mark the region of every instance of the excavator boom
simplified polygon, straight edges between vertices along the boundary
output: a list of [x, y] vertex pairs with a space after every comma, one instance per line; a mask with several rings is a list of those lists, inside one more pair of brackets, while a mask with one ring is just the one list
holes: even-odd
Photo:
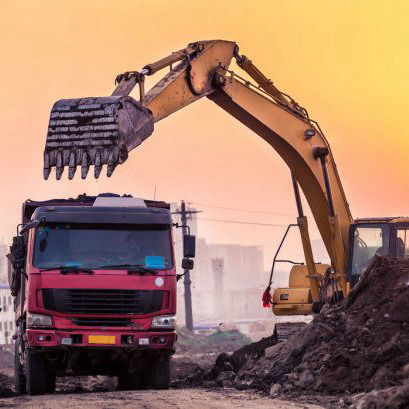
[[[154, 123], [203, 97], [207, 97], [262, 138], [274, 148], [290, 168], [294, 179], [301, 187], [309, 204], [331, 260], [333, 269], [345, 295], [347, 291], [345, 276], [349, 228], [353, 220], [349, 208], [329, 145], [317, 123], [309, 118], [307, 111], [293, 99], [279, 90], [247, 57], [239, 55], [238, 46], [234, 42], [218, 40], [194, 43], [154, 63], [146, 65], [141, 71], [126, 72], [117, 77], [117, 86], [111, 97], [74, 99], [57, 101], [52, 110], [44, 154], [44, 177], [48, 178], [52, 168], [56, 168], [57, 179], [61, 178], [65, 165], [69, 168], [68, 178], [73, 178], [77, 166], [81, 166], [81, 177], [86, 178], [90, 165], [94, 165], [94, 175], [98, 178], [103, 165], [107, 164], [107, 176], [111, 175], [117, 165], [122, 163], [128, 158], [128, 153], [152, 134]], [[303, 241], [313, 298], [317, 298], [318, 289], [312, 282], [318, 280], [309, 240], [306, 218], [300, 216], [298, 222]], [[146, 93], [144, 78], [167, 67], [170, 71]], [[255, 85], [228, 69], [233, 57], [242, 69], [255, 81]], [[137, 84], [139, 88], [139, 102], [128, 95]]]
[[[153, 131], [153, 124], [187, 105], [215, 91], [214, 76], [217, 69], [228, 67], [233, 56], [236, 46], [234, 42], [216, 40], [195, 43], [155, 63], [146, 65], [141, 72], [127, 72], [117, 77], [118, 84], [111, 97], [97, 97], [60, 100], [54, 104], [51, 113], [44, 155], [44, 179], [48, 178], [53, 167], [56, 167], [56, 177], [60, 180], [65, 166], [69, 168], [68, 178], [73, 179], [77, 166], [81, 166], [81, 177], [86, 178], [90, 165], [94, 165], [94, 176], [98, 179], [103, 165], [107, 165], [107, 175], [111, 176], [116, 166], [123, 163], [128, 158], [128, 152], [144, 141]], [[144, 90], [144, 77], [177, 62], [179, 63], [145, 95]], [[128, 96], [136, 84], [140, 85], [140, 102]]]

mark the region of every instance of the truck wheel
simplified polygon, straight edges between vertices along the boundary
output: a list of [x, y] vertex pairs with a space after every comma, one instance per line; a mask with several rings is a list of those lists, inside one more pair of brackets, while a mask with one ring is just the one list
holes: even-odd
[[141, 371], [139, 370], [132, 371], [126, 370], [124, 370], [118, 374], [118, 389], [121, 390], [138, 390], [142, 388], [142, 380]]
[[47, 380], [46, 388], [46, 392], [48, 393], [52, 393], [55, 391], [56, 385], [56, 377], [54, 373], [52, 372], [47, 372], [47, 377], [46, 382]]
[[170, 356], [166, 355], [166, 356], [157, 357], [156, 359], [151, 361], [148, 367], [148, 387], [154, 389], [169, 389], [170, 385]]
[[38, 353], [33, 353], [32, 351], [26, 350], [25, 357], [25, 371], [27, 392], [31, 395], [39, 395], [43, 394], [47, 392], [47, 376], [46, 369], [43, 356]]
[[25, 378], [23, 365], [21, 363], [21, 352], [20, 348], [21, 340], [22, 339], [18, 338], [15, 340], [14, 361], [14, 376], [15, 390], [18, 395], [25, 394], [26, 392], [26, 378]]

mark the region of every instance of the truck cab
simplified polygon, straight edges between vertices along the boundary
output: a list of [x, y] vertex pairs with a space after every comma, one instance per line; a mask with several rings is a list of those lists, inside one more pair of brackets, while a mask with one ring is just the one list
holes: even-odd
[[16, 339], [16, 390], [21, 393], [40, 394], [52, 391], [55, 387], [55, 376], [76, 375], [102, 375], [117, 376], [119, 389], [135, 389], [140, 387], [169, 388], [169, 360], [174, 351], [176, 316], [176, 274], [172, 235], [172, 222], [168, 204], [109, 194], [96, 197], [83, 196], [73, 199], [40, 202], [26, 201], [23, 206], [23, 227], [20, 235], [14, 239], [11, 255], [14, 269], [10, 278], [15, 301], [17, 330]]

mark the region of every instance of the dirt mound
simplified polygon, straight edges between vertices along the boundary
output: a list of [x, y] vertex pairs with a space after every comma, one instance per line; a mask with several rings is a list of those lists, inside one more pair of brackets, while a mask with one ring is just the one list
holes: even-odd
[[14, 356], [9, 346], [1, 346], [0, 349], [0, 398], [6, 397], [10, 397], [16, 395], [13, 391], [14, 383], [12, 376], [13, 370], [12, 371], [13, 365]]
[[266, 348], [276, 344], [275, 336], [264, 338], [257, 342], [245, 345], [231, 354], [224, 352], [217, 356], [214, 365], [209, 368], [204, 367], [201, 365], [192, 365], [190, 373], [186, 372], [188, 375], [184, 379], [179, 377], [172, 385], [176, 387], [183, 387], [204, 386], [208, 387], [219, 386], [233, 386], [233, 380], [244, 364], [254, 363], [262, 357]]
[[185, 328], [178, 328], [177, 332], [178, 336], [178, 339], [176, 343], [176, 349], [177, 353], [212, 353], [226, 351], [233, 351], [247, 344], [251, 343], [251, 339], [246, 336], [237, 330], [218, 330], [208, 336], [196, 334]]
[[409, 372], [409, 332], [409, 261], [397, 261], [379, 257], [375, 259], [358, 284], [341, 304], [333, 307], [325, 306], [321, 312], [306, 329], [283, 345], [266, 351], [267, 358], [259, 362], [262, 367], [268, 369], [268, 373], [259, 380], [267, 389], [272, 384], [280, 384], [284, 390], [305, 389], [328, 393], [353, 393], [394, 386], [402, 382]]
[[58, 377], [56, 384], [56, 392], [66, 394], [70, 393], [85, 392], [103, 392], [112, 391], [116, 390], [117, 384], [115, 377], [101, 376], [79, 376], [77, 377]]
[[9, 368], [13, 367], [13, 360], [14, 354], [12, 353], [10, 348], [6, 348], [5, 346], [1, 346], [0, 349], [0, 368]]
[[409, 405], [409, 384], [406, 380], [403, 385], [396, 386], [379, 390], [374, 390], [368, 393], [364, 393], [358, 394], [346, 400], [346, 404], [349, 404], [349, 409], [407, 409]]
[[4, 398], [14, 396], [15, 394], [13, 390], [13, 378], [8, 374], [2, 371], [0, 373], [0, 398]]
[[[234, 365], [234, 354], [230, 356], [223, 354], [219, 356], [214, 367], [202, 376], [202, 385], [211, 380], [216, 385], [232, 385], [240, 389], [249, 388], [264, 390], [272, 395], [306, 393], [341, 394], [351, 394], [383, 389], [384, 402], [394, 396], [405, 403], [385, 407], [409, 407], [408, 384], [406, 380], [409, 376], [409, 260], [400, 261], [377, 257], [362, 277], [358, 284], [341, 304], [334, 306], [326, 305], [308, 326], [286, 342], [274, 345], [272, 340], [265, 339], [265, 353], [245, 354], [241, 365]], [[378, 408], [378, 406], [368, 406], [362, 401], [360, 408]], [[359, 398], [368, 400], [372, 399], [368, 394]], [[252, 345], [244, 347], [251, 351]]]

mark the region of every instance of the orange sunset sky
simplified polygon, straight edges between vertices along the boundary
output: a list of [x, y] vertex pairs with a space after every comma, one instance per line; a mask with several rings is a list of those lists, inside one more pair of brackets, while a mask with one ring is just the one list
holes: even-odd
[[[55, 181], [53, 172], [48, 181], [42, 180], [42, 156], [50, 110], [55, 100], [62, 98], [109, 95], [113, 89], [115, 76], [120, 72], [137, 69], [197, 40], [220, 38], [237, 41], [242, 53], [246, 55], [281, 88], [308, 109], [312, 118], [318, 120], [330, 142], [354, 217], [409, 214], [409, 187], [407, 180], [409, 165], [409, 99], [409, 2], [394, 0], [333, 0], [172, 1], [78, 0], [63, 1], [39, 0], [2, 0], [0, 16], [0, 135], [1, 149], [0, 170], [1, 180], [0, 240], [10, 241], [20, 217], [21, 203], [26, 199], [43, 199], [111, 191], [152, 198], [156, 186], [156, 198], [168, 201], [188, 200], [204, 212], [200, 217], [278, 224], [290, 223], [296, 213], [288, 169], [270, 146], [207, 99], [201, 100], [157, 124], [153, 136], [131, 153], [127, 163], [118, 167], [110, 180], [102, 174], [98, 181], [91, 178], [68, 181], [66, 170], [61, 181]], [[269, 259], [285, 227], [214, 223], [199, 220], [200, 235], [208, 241], [263, 245]], [[272, 214], [231, 211], [207, 206], [230, 207], [276, 213]]]

